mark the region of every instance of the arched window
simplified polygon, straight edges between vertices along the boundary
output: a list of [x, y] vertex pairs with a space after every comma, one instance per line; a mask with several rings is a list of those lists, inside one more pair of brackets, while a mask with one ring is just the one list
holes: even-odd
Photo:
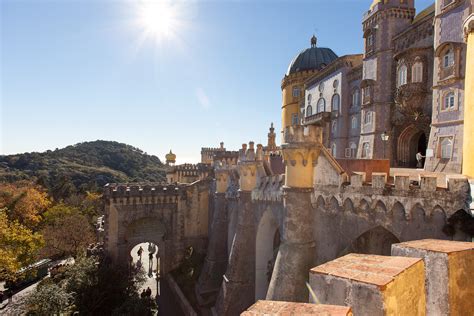
[[443, 101], [443, 110], [451, 110], [455, 108], [455, 96], [454, 92], [449, 92], [445, 94]]
[[450, 49], [447, 49], [443, 56], [443, 66], [444, 68], [448, 68], [454, 65], [454, 52], [452, 48], [448, 48]]
[[373, 120], [373, 113], [370, 111], [366, 111], [365, 113], [364, 120], [364, 124], [371, 124]]
[[407, 82], [407, 67], [405, 64], [401, 64], [403, 65], [400, 65], [398, 71], [398, 75], [397, 86], [399, 87], [406, 84]]
[[424, 81], [423, 80], [423, 64], [421, 61], [417, 61], [412, 67], [412, 82], [416, 82], [415, 83]]
[[350, 156], [352, 157], [356, 157], [357, 147], [357, 145], [353, 142], [351, 142], [350, 145]]
[[336, 157], [336, 154], [337, 148], [335, 143], [332, 143], [331, 148], [331, 152], [333, 157]]
[[360, 91], [359, 89], [355, 89], [352, 95], [352, 105], [355, 106], [359, 106], [360, 104]]
[[362, 158], [368, 158], [370, 155], [370, 144], [368, 142], [364, 142], [363, 145], [362, 154]]
[[340, 102], [340, 98], [339, 94], [334, 94], [332, 98], [332, 111], [339, 111]]
[[292, 95], [294, 97], [299, 97], [300, 93], [300, 88], [296, 86], [294, 88], [293, 86]]
[[317, 106], [317, 111], [318, 113], [325, 112], [325, 100], [324, 98], [320, 98], [318, 101]]
[[357, 117], [353, 116], [351, 120], [351, 127], [352, 129], [356, 129], [358, 124], [357, 123]]
[[308, 94], [307, 99], [308, 105], [310, 105], [311, 104], [312, 96], [311, 94]]
[[312, 111], [312, 106], [310, 105], [308, 105], [306, 111], [306, 116], [311, 116], [313, 114]]
[[333, 134], [336, 133], [337, 129], [337, 121], [333, 121], [332, 124], [331, 129]]
[[452, 154], [453, 143], [451, 138], [449, 137], [442, 137], [440, 141], [440, 158], [445, 159], [450, 159]]

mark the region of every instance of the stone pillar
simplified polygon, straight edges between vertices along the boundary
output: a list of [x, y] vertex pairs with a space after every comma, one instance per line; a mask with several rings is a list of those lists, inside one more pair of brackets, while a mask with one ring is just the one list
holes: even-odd
[[228, 227], [227, 205], [225, 194], [228, 186], [229, 178], [229, 171], [225, 168], [219, 167], [215, 169], [216, 185], [216, 192], [214, 196], [214, 215], [212, 221], [207, 255], [204, 262], [203, 268], [196, 287], [196, 294], [201, 304], [205, 304], [210, 300], [214, 300], [216, 295], [219, 290], [227, 265], [228, 255], [227, 247]]
[[240, 189], [238, 199], [238, 220], [235, 237], [230, 254], [229, 261], [216, 304], [213, 313], [216, 315], [238, 315], [254, 303], [255, 297], [255, 240], [256, 230], [251, 197], [251, 191], [255, 188], [257, 180], [257, 163], [255, 155], [254, 143], [250, 142], [248, 151], [245, 143], [242, 147], [239, 160], [238, 167], [240, 177], [239, 182]]
[[311, 195], [313, 191], [313, 168], [317, 161], [321, 146], [322, 134], [321, 129], [315, 126], [309, 126], [305, 128], [301, 126], [290, 127], [285, 137], [285, 142], [282, 146], [283, 155], [286, 167], [286, 174], [283, 200], [284, 208], [283, 231], [281, 237], [281, 242], [272, 277], [267, 294], [266, 300], [291, 301], [304, 302], [308, 301], [308, 291], [306, 285], [310, 268], [312, 268], [315, 256], [315, 244], [313, 234]]
[[470, 123], [474, 121], [474, 14], [471, 14], [465, 21], [463, 26], [465, 38], [467, 45], [465, 80], [464, 112], [464, 120], [463, 151], [463, 174], [471, 178], [474, 178], [474, 157], [471, 146], [474, 144], [474, 124]]

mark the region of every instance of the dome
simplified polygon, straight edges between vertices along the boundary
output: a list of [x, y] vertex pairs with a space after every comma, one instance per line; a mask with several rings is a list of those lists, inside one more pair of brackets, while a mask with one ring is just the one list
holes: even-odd
[[300, 71], [320, 69], [329, 64], [333, 61], [339, 57], [329, 48], [316, 47], [316, 38], [314, 35], [311, 39], [311, 47], [302, 51], [293, 59], [288, 68], [286, 75], [289, 75]]
[[165, 157], [167, 162], [170, 163], [174, 163], [176, 160], [176, 156], [170, 149], [170, 151]]

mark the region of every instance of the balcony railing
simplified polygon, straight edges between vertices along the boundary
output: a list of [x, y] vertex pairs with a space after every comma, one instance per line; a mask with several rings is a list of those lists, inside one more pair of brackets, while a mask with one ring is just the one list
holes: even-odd
[[308, 116], [305, 117], [304, 122], [305, 125], [317, 125], [321, 126], [325, 123], [330, 121], [331, 119], [331, 112], [321, 112]]

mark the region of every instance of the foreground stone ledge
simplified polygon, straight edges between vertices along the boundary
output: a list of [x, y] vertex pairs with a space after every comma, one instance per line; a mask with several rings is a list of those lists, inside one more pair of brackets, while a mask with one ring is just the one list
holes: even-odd
[[351, 306], [355, 315], [425, 315], [425, 296], [424, 267], [423, 260], [419, 258], [395, 257], [371, 255], [350, 254], [314, 268], [310, 270], [310, 285], [319, 301], [323, 304], [346, 305]]
[[426, 315], [473, 315], [474, 311], [474, 284], [473, 280], [474, 270], [474, 243], [468, 242], [461, 242], [442, 240], [427, 239], [407, 242], [392, 245], [392, 255], [423, 258], [425, 262], [426, 284]]
[[241, 314], [241, 316], [273, 315], [304, 315], [339, 316], [352, 316], [351, 308], [344, 306], [327, 305], [315, 304], [275, 301], [259, 300], [246, 311]]

